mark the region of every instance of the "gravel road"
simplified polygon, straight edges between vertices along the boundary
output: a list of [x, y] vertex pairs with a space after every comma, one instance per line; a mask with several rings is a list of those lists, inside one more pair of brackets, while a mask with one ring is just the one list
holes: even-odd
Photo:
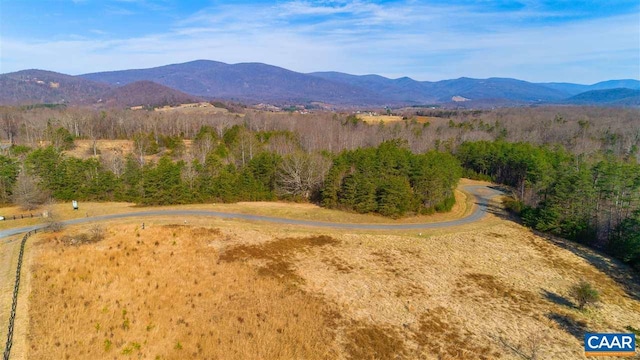
[[[139, 217], [162, 216], [205, 216], [229, 219], [237, 219], [266, 222], [290, 225], [295, 225], [341, 229], [366, 230], [402, 230], [443, 228], [464, 225], [480, 220], [486, 214], [489, 201], [494, 197], [502, 194], [502, 192], [493, 187], [481, 185], [467, 185], [462, 188], [475, 197], [477, 206], [471, 214], [463, 218], [449, 221], [432, 223], [398, 224], [362, 224], [325, 222], [306, 220], [300, 220], [256, 215], [200, 210], [153, 210], [100, 216], [68, 220], [61, 222], [65, 225], [71, 225], [109, 220]], [[27, 232], [31, 230], [43, 228], [44, 224], [3, 230], [0, 231], [0, 239]]]

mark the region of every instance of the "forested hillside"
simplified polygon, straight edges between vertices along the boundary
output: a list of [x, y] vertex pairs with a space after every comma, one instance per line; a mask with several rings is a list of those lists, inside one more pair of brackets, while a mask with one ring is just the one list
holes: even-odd
[[467, 175], [490, 179], [511, 186], [515, 189], [514, 198], [508, 202], [508, 207], [522, 216], [523, 222], [532, 228], [606, 250], [623, 260], [640, 268], [640, 165], [634, 157], [617, 158], [610, 153], [603, 153], [590, 157], [572, 155], [562, 148], [551, 148], [522, 143], [514, 143], [481, 141], [463, 143], [455, 152], [467, 171]]
[[[312, 201], [327, 207], [394, 217], [449, 210], [454, 202], [453, 191], [461, 175], [490, 180], [513, 187], [513, 198], [508, 204], [529, 226], [605, 250], [630, 263], [640, 266], [640, 132], [639, 111], [631, 109], [570, 108], [504, 109], [492, 111], [457, 111], [430, 109], [405, 109], [403, 121], [365, 123], [356, 115], [324, 112], [305, 114], [259, 112], [207, 114], [161, 113], [149, 111], [98, 111], [68, 108], [0, 108], [0, 126], [9, 145], [0, 156], [0, 203], [15, 202], [29, 209], [51, 197], [61, 200], [129, 201], [146, 205], [267, 200]], [[99, 141], [106, 139], [131, 142], [131, 151], [102, 149]], [[85, 153], [74, 152], [75, 142], [83, 140], [93, 144]]]

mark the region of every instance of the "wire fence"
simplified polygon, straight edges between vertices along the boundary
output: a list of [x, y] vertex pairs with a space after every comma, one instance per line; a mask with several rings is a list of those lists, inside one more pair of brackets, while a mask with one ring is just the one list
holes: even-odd
[[13, 337], [15, 320], [16, 315], [18, 295], [20, 282], [22, 262], [26, 243], [27, 239], [33, 234], [37, 232], [38, 229], [27, 232], [23, 237], [21, 242], [14, 287], [11, 311], [9, 319], [7, 338], [6, 346], [4, 351], [3, 360], [9, 360]]
[[30, 213], [28, 214], [19, 214], [3, 216], [0, 216], [0, 220], [6, 220], [4, 221], [11, 220], [15, 220], [31, 218], [36, 218], [44, 216], [40, 213], [32, 214], [34, 213]]

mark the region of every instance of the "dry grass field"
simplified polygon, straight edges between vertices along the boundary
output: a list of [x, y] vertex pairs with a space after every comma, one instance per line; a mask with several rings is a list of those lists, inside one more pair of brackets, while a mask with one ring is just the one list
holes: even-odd
[[[126, 155], [132, 153], [134, 144], [132, 140], [96, 140], [96, 146], [100, 154], [113, 154]], [[74, 140], [75, 147], [73, 149], [63, 152], [68, 156], [85, 159], [93, 156], [93, 140]]]
[[386, 123], [402, 121], [402, 116], [388, 115], [376, 115], [360, 114], [359, 113], [358, 118], [367, 123], [373, 124], [377, 124], [381, 122]]
[[183, 104], [176, 106], [166, 106], [154, 109], [154, 111], [161, 112], [177, 112], [187, 114], [225, 114], [230, 112], [226, 109], [216, 107], [209, 103], [205, 102], [200, 103], [195, 103]]
[[[16, 359], [189, 359], [570, 359], [583, 358], [581, 334], [586, 330], [624, 332], [626, 327], [640, 325], [640, 292], [638, 281], [614, 262], [591, 251], [559, 239], [540, 236], [498, 214], [490, 214], [479, 222], [453, 229], [412, 232], [339, 231], [207, 218], [192, 218], [187, 225], [173, 218], [146, 219], [144, 231], [135, 220], [105, 223], [105, 239], [92, 243], [69, 245], [91, 231], [91, 226], [67, 228], [63, 233], [37, 235], [33, 238], [28, 317], [26, 344], [16, 355]], [[569, 288], [584, 278], [602, 292], [602, 301], [597, 307], [579, 311], [569, 296]]]
[[[96, 146], [101, 156], [117, 155], [121, 156], [125, 156], [134, 152], [134, 142], [131, 140], [97, 140], [97, 144]], [[74, 140], [75, 147], [73, 149], [64, 151], [64, 153], [68, 156], [84, 159], [93, 157], [93, 140]], [[157, 154], [144, 156], [146, 161], [156, 161], [165, 153], [161, 152]], [[191, 150], [192, 140], [183, 140], [185, 147], [185, 151]], [[48, 145], [47, 143], [43, 143], [43, 145]]]
[[[379, 115], [359, 114], [357, 117], [366, 123], [373, 124], [378, 124], [381, 122], [386, 123], [384, 124], [404, 121], [403, 116], [391, 115]], [[414, 120], [419, 123], [435, 122], [440, 123], [444, 123], [441, 119], [433, 117], [421, 116], [414, 116], [407, 121]]]

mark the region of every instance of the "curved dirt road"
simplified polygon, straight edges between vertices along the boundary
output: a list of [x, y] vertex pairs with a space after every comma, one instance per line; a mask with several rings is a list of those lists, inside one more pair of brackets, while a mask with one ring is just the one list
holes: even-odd
[[[103, 221], [107, 220], [155, 216], [204, 216], [231, 219], [261, 221], [286, 225], [295, 225], [341, 229], [368, 230], [402, 230], [443, 228], [457, 226], [472, 223], [481, 219], [486, 213], [490, 200], [496, 196], [501, 195], [502, 192], [493, 187], [482, 185], [467, 185], [461, 187], [475, 197], [475, 207], [472, 213], [463, 218], [444, 222], [405, 224], [368, 224], [338, 223], [291, 219], [265, 216], [202, 210], [153, 210], [129, 213], [115, 214], [61, 221], [66, 225], [70, 225]], [[0, 230], [0, 245], [4, 246], [0, 259], [0, 287], [3, 291], [0, 296], [0, 326], [4, 327], [7, 319], [4, 309], [8, 308], [11, 299], [10, 295], [13, 284], [15, 264], [15, 256], [19, 247], [19, 237], [12, 237], [35, 229], [45, 228], [46, 224], [40, 224], [29, 226]], [[6, 333], [0, 330], [0, 340], [5, 337]]]
[[[119, 214], [114, 214], [63, 221], [63, 225], [71, 225], [117, 219], [137, 217], [160, 216], [208, 216], [229, 219], [237, 219], [269, 222], [290, 225], [296, 225], [329, 228], [361, 230], [402, 230], [442, 228], [467, 224], [480, 220], [486, 214], [488, 203], [494, 197], [504, 193], [493, 187], [482, 185], [467, 185], [462, 188], [475, 197], [475, 210], [469, 215], [463, 218], [444, 222], [407, 224], [369, 224], [337, 223], [272, 217], [266, 216], [203, 210], [153, 210]], [[0, 231], [0, 239], [45, 227], [44, 223], [30, 226], [10, 229]]]

